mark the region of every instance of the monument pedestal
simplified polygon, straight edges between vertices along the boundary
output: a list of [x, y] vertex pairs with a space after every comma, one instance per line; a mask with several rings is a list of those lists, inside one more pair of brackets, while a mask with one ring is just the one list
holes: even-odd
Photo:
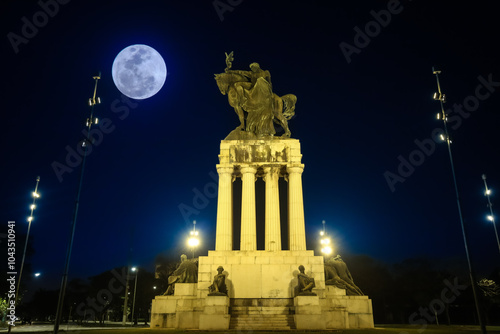
[[325, 319], [322, 314], [322, 310], [320, 305], [318, 296], [301, 296], [299, 295], [294, 298], [295, 313], [294, 317], [295, 323], [297, 329], [319, 330], [326, 329]]
[[175, 291], [174, 295], [168, 296], [156, 296], [152, 302], [151, 317], [151, 328], [175, 328], [184, 329], [199, 328], [199, 318], [204, 306], [204, 300], [197, 297], [197, 283], [180, 283], [175, 285]]
[[199, 324], [199, 330], [225, 330], [229, 329], [230, 317], [228, 310], [229, 308], [229, 297], [225, 296], [207, 296], [205, 299], [205, 305], [203, 314], [200, 315]]
[[233, 298], [293, 298], [296, 294], [298, 268], [300, 264], [304, 265], [307, 274], [315, 279], [316, 286], [313, 291], [321, 296], [325, 288], [324, 281], [323, 256], [314, 256], [314, 251], [209, 251], [207, 256], [199, 257], [198, 287], [204, 296], [208, 293], [208, 287], [211, 283], [217, 267], [222, 266], [227, 274], [225, 282], [228, 290], [228, 297]]
[[[208, 251], [208, 256], [200, 256], [198, 264], [198, 284], [175, 284], [175, 296], [157, 296], [152, 305], [151, 328], [166, 328], [216, 330], [239, 329], [252, 330], [292, 329], [317, 330], [344, 328], [373, 328], [373, 318], [371, 300], [366, 296], [346, 296], [345, 290], [325, 285], [324, 256], [315, 256], [313, 250], [306, 250], [305, 226], [302, 187], [302, 174], [304, 166], [301, 162], [300, 142], [296, 139], [273, 138], [269, 139], [231, 140], [221, 141], [218, 170], [219, 178], [215, 251]], [[235, 178], [242, 178], [241, 211], [241, 232], [239, 250], [233, 250], [233, 207], [233, 182]], [[265, 250], [257, 250], [256, 213], [256, 199], [259, 195], [265, 198]], [[306, 275], [314, 279], [315, 287], [312, 291], [316, 296], [298, 296], [298, 269], [300, 265], [304, 266]], [[209, 289], [219, 266], [223, 267], [228, 296], [208, 296]], [[288, 210], [288, 250], [282, 250], [280, 211]], [[286, 208], [280, 208], [280, 197], [279, 180], [282, 176], [288, 183], [287, 195]], [[265, 181], [265, 193], [255, 193], [255, 180], [260, 177]]]

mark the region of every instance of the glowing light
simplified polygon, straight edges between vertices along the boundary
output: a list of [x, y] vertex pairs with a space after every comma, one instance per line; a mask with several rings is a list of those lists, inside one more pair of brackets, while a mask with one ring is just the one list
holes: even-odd
[[322, 253], [326, 255], [328, 255], [332, 253], [332, 248], [329, 246], [325, 246], [327, 247], [323, 247], [321, 250]]
[[488, 215], [487, 218], [488, 220], [493, 222], [494, 221], [494, 217], [492, 215]]
[[437, 119], [440, 120], [441, 116], [440, 118], [440, 113], [437, 113]]
[[324, 231], [320, 231], [320, 236], [323, 236], [324, 235]]
[[41, 274], [38, 272], [34, 274], [35, 277], [39, 277]]
[[153, 289], [156, 289], [158, 287], [154, 286], [153, 285]]
[[38, 194], [39, 193], [34, 192], [32, 193], [33, 197], [38, 198], [41, 196]]
[[485, 193], [487, 196], [491, 194], [491, 190], [490, 189], [486, 190], [486, 193]]
[[134, 272], [138, 269], [136, 267], [132, 267], [131, 270], [132, 271]]
[[36, 208], [35, 204], [31, 204], [33, 205], [30, 205], [30, 209], [33, 210]]
[[440, 138], [443, 142], [445, 139], [445, 138], [443, 134], [440, 134]]
[[33, 216], [29, 216], [27, 220], [29, 221], [27, 222], [31, 222], [33, 220]]
[[193, 248], [193, 247], [197, 247], [199, 244], [199, 239], [194, 237], [188, 239], [188, 245]]

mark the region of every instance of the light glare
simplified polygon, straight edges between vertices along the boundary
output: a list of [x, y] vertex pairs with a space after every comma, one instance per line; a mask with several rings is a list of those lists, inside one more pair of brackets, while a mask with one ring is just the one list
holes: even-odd
[[31, 222], [33, 220], [33, 216], [29, 216], [27, 220], [29, 221], [27, 222]]
[[188, 245], [191, 247], [197, 247], [199, 244], [199, 239], [193, 237], [188, 239]]
[[488, 215], [487, 218], [488, 220], [493, 222], [494, 221], [494, 217], [492, 215]]
[[323, 248], [322, 247], [321, 252], [324, 254], [328, 255], [332, 253], [332, 248], [329, 246], [327, 246]]

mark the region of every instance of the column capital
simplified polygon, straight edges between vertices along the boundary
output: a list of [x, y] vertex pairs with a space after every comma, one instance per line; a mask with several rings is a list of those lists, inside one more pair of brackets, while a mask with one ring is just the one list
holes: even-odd
[[240, 170], [241, 174], [245, 174], [249, 173], [252, 174], [256, 174], [257, 170], [257, 167], [253, 166], [241, 166]]
[[263, 166], [262, 168], [265, 173], [278, 173], [280, 171], [281, 167], [282, 166]]
[[264, 172], [263, 179], [266, 183], [268, 180], [268, 176], [271, 175], [271, 177], [278, 176], [281, 168], [280, 166], [264, 166], [263, 169]]
[[218, 165], [216, 166], [218, 174], [232, 174], [234, 172], [234, 168], [235, 167], [231, 166]]
[[302, 164], [298, 165], [288, 165], [287, 167], [287, 171], [289, 174], [296, 173], [302, 174], [302, 173], [304, 169], [304, 165]]

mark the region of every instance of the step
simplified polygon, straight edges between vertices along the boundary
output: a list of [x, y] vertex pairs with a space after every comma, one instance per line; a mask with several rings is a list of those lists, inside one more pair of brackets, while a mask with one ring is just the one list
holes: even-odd
[[249, 329], [262, 330], [266, 329], [277, 330], [286, 330], [295, 329], [294, 319], [292, 315], [252, 315], [247, 314], [243, 315], [235, 315], [231, 316], [230, 324], [229, 329]]
[[257, 314], [282, 315], [288, 315], [292, 313], [293, 308], [280, 306], [281, 307], [270, 307], [250, 306], [232, 306], [231, 309], [231, 315]]

